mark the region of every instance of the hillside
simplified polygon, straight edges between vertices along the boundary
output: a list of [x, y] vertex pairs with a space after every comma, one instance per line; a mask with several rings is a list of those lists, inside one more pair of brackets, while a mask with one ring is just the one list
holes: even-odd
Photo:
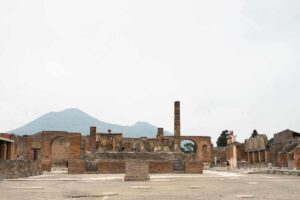
[[[108, 129], [110, 129], [114, 132], [122, 132], [124, 137], [140, 137], [144, 136], [149, 137], [155, 137], [157, 132], [157, 127], [153, 125], [146, 122], [138, 122], [131, 126], [126, 126], [104, 122], [97, 119], [80, 110], [75, 108], [71, 108], [60, 112], [50, 112], [34, 120], [23, 126], [8, 132], [23, 135], [30, 135], [44, 130], [51, 131], [59, 131], [80, 132], [85, 135], [89, 133], [89, 126], [97, 126], [97, 132], [107, 132]], [[170, 132], [165, 132], [165, 134], [170, 134]]]

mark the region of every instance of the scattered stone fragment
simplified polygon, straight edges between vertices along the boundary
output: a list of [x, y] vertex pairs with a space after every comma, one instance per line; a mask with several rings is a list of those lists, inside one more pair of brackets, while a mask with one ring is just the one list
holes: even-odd
[[259, 183], [257, 182], [248, 182], [249, 185], [257, 185]]
[[241, 198], [254, 198], [254, 196], [252, 195], [236, 195], [236, 197]]
[[8, 189], [46, 189], [43, 187], [11, 187]]
[[203, 188], [203, 186], [189, 186], [190, 189], [196, 189]]
[[152, 187], [148, 186], [132, 186], [129, 188], [136, 189], [149, 189]]

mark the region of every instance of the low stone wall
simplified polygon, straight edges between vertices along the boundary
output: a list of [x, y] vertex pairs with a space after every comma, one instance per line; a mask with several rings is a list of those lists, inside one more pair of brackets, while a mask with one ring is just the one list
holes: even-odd
[[127, 160], [137, 159], [144, 160], [167, 161], [176, 159], [179, 160], [184, 160], [185, 155], [183, 153], [169, 152], [108, 152], [102, 153], [96, 152], [95, 155], [94, 154], [96, 160], [101, 161], [107, 161], [122, 160], [126, 161]]
[[300, 145], [299, 145], [295, 148], [294, 153], [294, 160], [295, 158], [294, 163], [294, 169], [299, 170], [300, 170]]
[[149, 164], [149, 172], [152, 173], [173, 173], [173, 163], [170, 161], [150, 161]]
[[149, 163], [148, 161], [140, 160], [128, 160], [130, 161], [126, 161], [125, 168], [125, 174], [124, 181], [143, 181], [148, 180], [150, 179], [149, 174]]
[[68, 173], [71, 174], [84, 174], [86, 171], [86, 165], [85, 161], [81, 160], [72, 160], [68, 162]]
[[203, 166], [204, 168], [203, 162], [195, 161], [191, 161], [193, 162], [185, 162], [185, 173], [194, 173], [203, 174]]
[[0, 160], [0, 180], [3, 179], [16, 179], [25, 177], [41, 175], [42, 173], [41, 163], [37, 161], [23, 160]]
[[125, 162], [123, 161], [102, 161], [97, 163], [97, 169], [98, 173], [103, 174], [110, 174], [125, 173]]

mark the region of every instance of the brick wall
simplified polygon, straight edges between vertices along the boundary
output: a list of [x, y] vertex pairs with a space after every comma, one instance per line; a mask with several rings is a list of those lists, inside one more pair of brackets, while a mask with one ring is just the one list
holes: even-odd
[[173, 163], [170, 161], [150, 161], [149, 164], [149, 172], [152, 173], [173, 173]]
[[103, 174], [110, 174], [125, 173], [125, 162], [121, 161], [102, 161], [97, 163], [97, 169], [98, 173]]
[[202, 174], [203, 172], [203, 162], [195, 161], [193, 162], [185, 162], [185, 173], [197, 173]]
[[294, 163], [294, 167], [295, 169], [300, 170], [300, 145], [299, 145], [295, 148], [294, 153], [294, 159], [295, 157]]
[[0, 180], [3, 179], [15, 179], [25, 177], [40, 175], [42, 174], [41, 163], [37, 161], [21, 160], [0, 160]]
[[86, 165], [85, 161], [81, 160], [71, 160], [70, 162], [69, 160], [68, 167], [68, 173], [71, 174], [84, 174], [86, 171]]

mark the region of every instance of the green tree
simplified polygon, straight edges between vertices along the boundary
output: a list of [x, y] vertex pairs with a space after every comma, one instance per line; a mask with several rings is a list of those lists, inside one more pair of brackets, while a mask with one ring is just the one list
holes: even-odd
[[228, 130], [224, 130], [224, 132], [223, 130], [219, 137], [217, 141], [217, 146], [220, 147], [226, 147], [227, 145], [227, 136]]
[[191, 142], [187, 142], [189, 143], [185, 143], [184, 146], [184, 151], [187, 152], [195, 152], [196, 148], [195, 149], [195, 144]]
[[251, 137], [256, 137], [258, 134], [257, 130], [255, 129], [254, 129], [252, 134]]

